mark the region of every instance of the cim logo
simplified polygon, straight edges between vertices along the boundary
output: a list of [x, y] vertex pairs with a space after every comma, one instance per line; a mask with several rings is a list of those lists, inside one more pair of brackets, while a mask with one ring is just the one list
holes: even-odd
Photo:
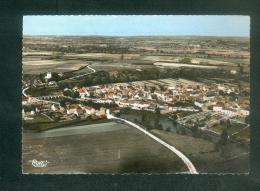
[[39, 168], [43, 167], [47, 167], [47, 165], [49, 162], [47, 160], [43, 161], [38, 161], [35, 159], [34, 159], [31, 161], [32, 165], [32, 166], [37, 167], [41, 167]]

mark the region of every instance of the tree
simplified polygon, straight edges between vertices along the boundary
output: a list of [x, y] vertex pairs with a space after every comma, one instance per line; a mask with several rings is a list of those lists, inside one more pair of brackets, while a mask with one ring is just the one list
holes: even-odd
[[155, 111], [157, 115], [158, 114], [159, 115], [160, 114], [160, 110], [159, 107], [156, 107]]
[[177, 124], [176, 120], [172, 120], [172, 124], [174, 128]]
[[219, 90], [219, 95], [224, 96], [225, 94], [223, 90]]
[[147, 85], [145, 83], [144, 88], [144, 90], [147, 91], [148, 89]]
[[150, 122], [147, 116], [145, 116], [144, 122], [144, 126], [149, 127], [150, 127]]
[[222, 131], [219, 142], [221, 146], [222, 145], [226, 145], [228, 140], [228, 135], [227, 130], [225, 127]]
[[162, 124], [160, 122], [157, 127], [158, 130], [163, 130]]
[[226, 127], [228, 130], [231, 126], [230, 119], [227, 119], [226, 123]]
[[186, 135], [186, 133], [185, 129], [181, 127], [180, 130], [180, 134], [182, 135]]
[[54, 72], [53, 71], [52, 76], [50, 80], [51, 81], [56, 81], [56, 82], [60, 80], [60, 78], [58, 74]]
[[249, 124], [250, 122], [250, 115], [249, 115], [245, 117], [245, 123]]
[[161, 85], [159, 86], [161, 91], [165, 91], [166, 89], [164, 85]]
[[65, 90], [63, 93], [64, 96], [71, 96], [71, 91], [69, 90]]
[[183, 63], [191, 63], [191, 58], [187, 57], [185, 57], [181, 59], [180, 62]]
[[39, 77], [41, 81], [41, 82], [45, 82], [45, 78], [43, 77], [45, 77], [45, 73], [41, 73], [40, 72]]
[[154, 127], [156, 128], [160, 125], [159, 121], [159, 117], [157, 116], [154, 121]]
[[151, 88], [151, 93], [154, 93], [156, 89], [153, 85]]
[[198, 126], [198, 124], [196, 124], [191, 128], [193, 137], [200, 137], [201, 136], [201, 132]]
[[145, 122], [145, 115], [143, 114], [141, 119], [141, 123], [144, 124]]
[[66, 101], [62, 100], [60, 102], [60, 106], [65, 108], [66, 106]]
[[71, 97], [74, 98], [79, 98], [79, 92], [75, 91], [73, 92]]

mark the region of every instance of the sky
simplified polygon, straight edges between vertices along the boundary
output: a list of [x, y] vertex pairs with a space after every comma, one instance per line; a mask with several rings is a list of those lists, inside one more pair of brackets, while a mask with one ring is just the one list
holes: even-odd
[[83, 16], [23, 16], [23, 35], [60, 35], [64, 36], [68, 35], [73, 36], [95, 35], [110, 36], [147, 36], [158, 35], [173, 36], [178, 35], [213, 36], [240, 36], [249, 37], [250, 33], [250, 16], [176, 16], [172, 15], [166, 16], [142, 16], [138, 15], [134, 16], [110, 15], [111, 16], [99, 15], [87, 15]]

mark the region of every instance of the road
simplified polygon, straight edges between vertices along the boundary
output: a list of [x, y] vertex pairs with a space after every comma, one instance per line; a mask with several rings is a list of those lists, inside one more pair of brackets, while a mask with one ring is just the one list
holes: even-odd
[[88, 75], [96, 72], [96, 70], [92, 68], [88, 65], [87, 68], [91, 70], [91, 72], [89, 73], [83, 74], [69, 78], [62, 80], [58, 81], [58, 83], [65, 81], [74, 79]]
[[51, 121], [53, 121], [55, 120], [51, 118], [51, 117], [44, 113], [42, 113], [40, 114], [46, 117]]
[[109, 119], [113, 119], [120, 120], [134, 127], [143, 132], [150, 137], [156, 141], [170, 150], [175, 153], [178, 157], [182, 159], [183, 163], [184, 162], [188, 169], [191, 174], [198, 174], [198, 173], [195, 167], [191, 161], [181, 152], [174, 147], [165, 142], [159, 138], [155, 136], [146, 130], [141, 127], [137, 125], [136, 124], [124, 119], [116, 117], [110, 114], [107, 114], [107, 118]]
[[22, 94], [26, 97], [28, 97], [28, 95], [24, 92], [28, 89], [30, 88], [28, 87], [26, 87], [26, 88], [22, 90]]

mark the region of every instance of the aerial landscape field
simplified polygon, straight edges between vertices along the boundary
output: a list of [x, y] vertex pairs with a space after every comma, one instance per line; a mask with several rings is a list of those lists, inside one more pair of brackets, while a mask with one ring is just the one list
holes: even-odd
[[250, 39], [246, 36], [159, 35], [23, 35], [23, 73], [22, 96], [23, 137], [22, 144], [22, 165], [23, 173], [73, 174], [88, 173], [242, 173], [248, 173], [249, 167], [250, 121]]

